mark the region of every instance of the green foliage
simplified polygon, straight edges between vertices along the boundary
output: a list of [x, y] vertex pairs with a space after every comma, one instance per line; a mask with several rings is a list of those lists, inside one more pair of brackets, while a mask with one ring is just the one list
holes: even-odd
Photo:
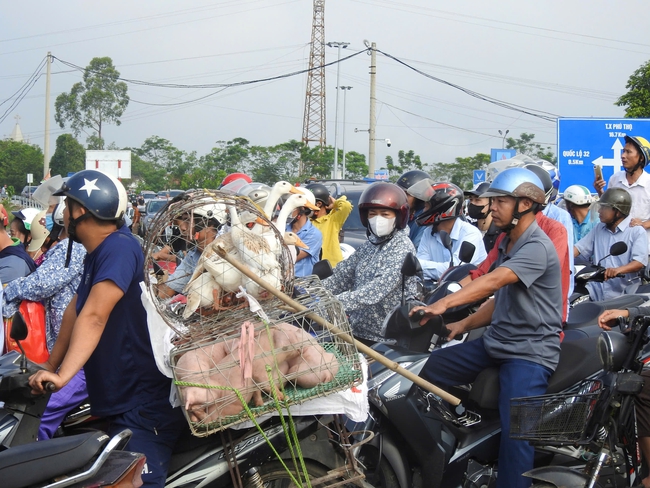
[[351, 179], [363, 179], [368, 175], [369, 169], [368, 165], [366, 164], [366, 160], [365, 155], [354, 151], [346, 152], [346, 169], [345, 173], [344, 178]]
[[9, 140], [0, 140], [0, 182], [21, 190], [26, 184], [26, 176], [29, 172], [34, 175], [34, 185], [38, 185], [43, 176], [43, 166], [44, 156], [40, 147], [20, 142]]
[[88, 147], [94, 149], [103, 149], [102, 130], [104, 123], [113, 123], [119, 126], [121, 117], [129, 102], [126, 83], [118, 81], [120, 74], [115, 68], [110, 57], [93, 58], [85, 70], [83, 76], [83, 81], [74, 84], [69, 93], [63, 93], [58, 96], [55, 103], [55, 120], [63, 129], [68, 123], [76, 137], [87, 130], [95, 131], [93, 138], [88, 140]]
[[615, 105], [625, 107], [625, 116], [632, 118], [646, 118], [650, 117], [650, 60], [640, 67], [630, 76], [626, 85], [628, 92], [620, 97], [615, 103]]
[[61, 134], [56, 141], [56, 149], [50, 161], [50, 170], [52, 175], [60, 175], [65, 177], [68, 173], [82, 171], [85, 167], [86, 149], [70, 134]]
[[413, 150], [406, 152], [403, 149], [398, 152], [398, 160], [396, 163], [391, 156], [386, 156], [386, 166], [381, 168], [388, 170], [390, 181], [395, 181], [405, 172], [416, 169], [423, 170], [423, 164], [419, 156], [415, 154]]
[[527, 155], [535, 159], [542, 159], [551, 162], [556, 165], [557, 163], [557, 159], [550, 146], [543, 147], [541, 144], [534, 142], [535, 134], [522, 133], [518, 139], [508, 137], [506, 140], [506, 148], [511, 149], [516, 149], [518, 153]]
[[198, 162], [198, 166], [204, 170], [199, 187], [213, 188], [217, 188], [224, 177], [228, 174], [235, 172], [247, 172], [249, 165], [249, 156], [250, 150], [249, 141], [243, 138], [236, 138], [230, 141], [217, 141], [217, 145], [206, 155], [199, 158]]
[[[188, 154], [177, 148], [168, 140], [157, 136], [153, 136], [146, 139], [141, 147], [133, 150], [138, 157], [152, 165], [151, 169], [147, 172], [147, 177], [156, 181], [160, 181], [161, 175], [164, 182], [160, 188], [161, 190], [167, 188], [182, 188], [183, 181], [187, 179], [188, 173], [191, 173], [196, 164], [196, 152]], [[133, 161], [132, 163], [132, 173], [133, 171]], [[187, 180], [185, 184], [190, 184]], [[183, 188], [186, 189], [192, 185]]]
[[454, 163], [438, 163], [432, 166], [429, 172], [432, 178], [437, 181], [448, 181], [458, 186], [462, 189], [471, 189], [473, 185], [473, 171], [476, 170], [486, 169], [491, 159], [490, 155], [483, 153], [479, 153], [474, 156], [464, 158], [456, 157]]

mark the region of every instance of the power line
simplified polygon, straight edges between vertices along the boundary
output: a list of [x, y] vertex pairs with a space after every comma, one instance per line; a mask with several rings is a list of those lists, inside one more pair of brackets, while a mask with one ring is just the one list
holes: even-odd
[[43, 58], [36, 69], [24, 84], [13, 94], [7, 99], [0, 104], [1, 106], [13, 99], [13, 101], [3, 114], [0, 117], [0, 123], [4, 122], [4, 121], [15, 107], [17, 107], [20, 103], [31, 90], [40, 77], [41, 72], [46, 62], [46, 58]]

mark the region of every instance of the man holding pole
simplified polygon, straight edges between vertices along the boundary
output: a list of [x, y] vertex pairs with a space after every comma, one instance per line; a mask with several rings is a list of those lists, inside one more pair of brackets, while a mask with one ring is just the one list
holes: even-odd
[[475, 328], [491, 325], [482, 337], [477, 340], [434, 351], [421, 372], [421, 376], [437, 385], [450, 386], [472, 383], [480, 371], [498, 365], [500, 382], [499, 407], [501, 422], [501, 438], [497, 487], [520, 488], [530, 486], [531, 480], [521, 475], [533, 468], [534, 449], [526, 441], [510, 440], [510, 398], [545, 394], [550, 376], [559, 362], [562, 302], [563, 298], [560, 282], [561, 272], [557, 253], [551, 241], [536, 223], [535, 213], [541, 209], [545, 198], [541, 181], [533, 172], [522, 168], [512, 168], [499, 173], [484, 196], [492, 198], [491, 209], [493, 220], [508, 236], [498, 245], [499, 254], [494, 271], [476, 279], [460, 290], [427, 307], [415, 307], [411, 313], [424, 312], [423, 324], [433, 315], [441, 315], [449, 308], [474, 302], [494, 294], [494, 299], [489, 301], [474, 314], [465, 319], [447, 326], [450, 331], [449, 339]]

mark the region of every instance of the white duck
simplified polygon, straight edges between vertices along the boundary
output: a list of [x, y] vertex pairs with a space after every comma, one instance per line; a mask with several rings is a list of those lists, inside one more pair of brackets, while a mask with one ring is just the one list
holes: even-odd
[[278, 201], [283, 195], [288, 194], [300, 194], [303, 192], [286, 181], [278, 181], [273, 187], [267, 199], [263, 209], [266, 216], [270, 221], [271, 217]]
[[196, 279], [189, 283], [186, 288], [187, 292], [187, 302], [182, 315], [185, 319], [189, 318], [199, 307], [205, 308], [213, 306], [218, 297], [220, 288], [213, 276], [209, 272], [204, 272]]

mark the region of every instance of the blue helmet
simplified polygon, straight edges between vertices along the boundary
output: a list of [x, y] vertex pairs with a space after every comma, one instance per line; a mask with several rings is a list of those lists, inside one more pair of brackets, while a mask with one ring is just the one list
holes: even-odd
[[511, 196], [517, 198], [525, 197], [539, 204], [544, 205], [545, 199], [545, 193], [543, 189], [543, 185], [538, 176], [528, 169], [516, 167], [509, 168], [499, 173], [492, 182], [487, 192], [483, 193], [480, 197]]
[[84, 207], [95, 217], [101, 220], [121, 220], [125, 214], [128, 200], [126, 190], [120, 181], [113, 177], [97, 170], [84, 170], [75, 174], [66, 181], [58, 191], [54, 192], [53, 196], [65, 196], [77, 202]]

